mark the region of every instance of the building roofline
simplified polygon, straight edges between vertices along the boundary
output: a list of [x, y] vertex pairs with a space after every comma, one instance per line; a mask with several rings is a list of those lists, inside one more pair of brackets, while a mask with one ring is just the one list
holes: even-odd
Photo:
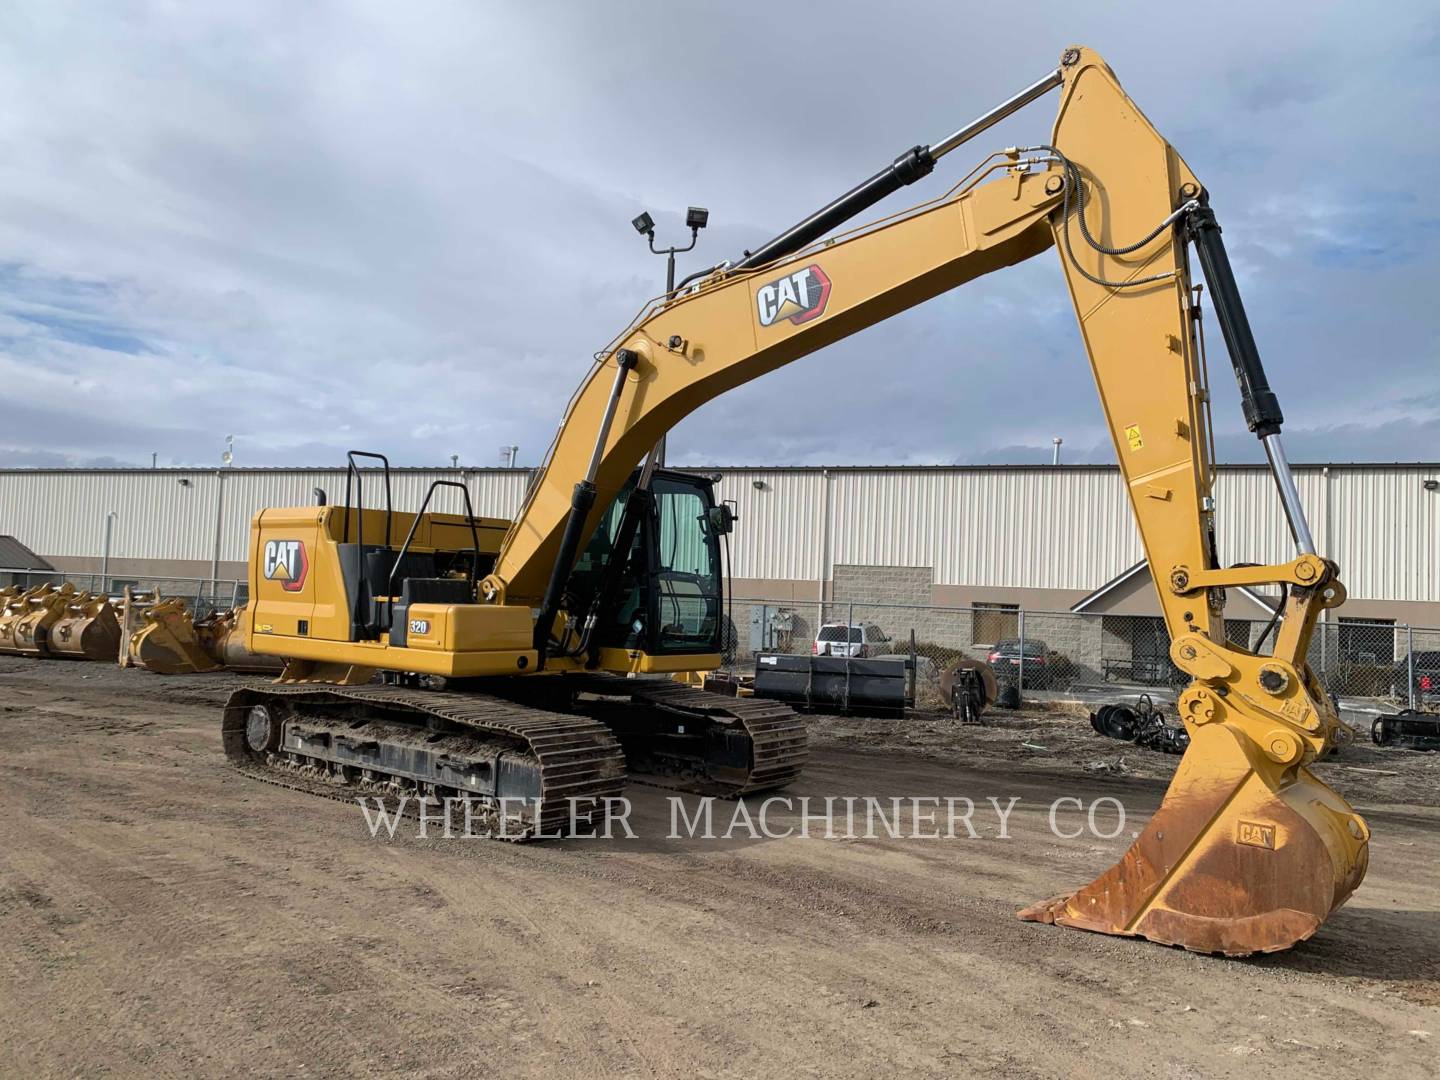
[[1069, 610], [1074, 613], [1081, 613], [1105, 595], [1127, 582], [1147, 567], [1147, 560], [1143, 559], [1106, 582], [1072, 605]]
[[[770, 465], [752, 464], [671, 466], [679, 471], [702, 473], [718, 472], [859, 473], [884, 472], [959, 473], [1015, 472], [1118, 473], [1118, 465], [1101, 463], [1072, 463], [1068, 464], [969, 464], [895, 465], [873, 464], [827, 465]], [[0, 475], [79, 474], [104, 475], [164, 474], [187, 475], [216, 473], [261, 474], [345, 473], [346, 465], [331, 465], [226, 467], [210, 465], [150, 467], [0, 467]], [[1292, 463], [1292, 469], [1299, 471], [1333, 470], [1360, 471], [1388, 471], [1403, 470], [1440, 471], [1440, 462], [1318, 462], [1314, 463]], [[391, 472], [398, 473], [532, 474], [539, 466], [430, 466], [391, 466]], [[1235, 463], [1216, 466], [1221, 471], [1264, 471], [1269, 467], [1263, 463]], [[381, 470], [366, 468], [366, 472]]]
[[55, 571], [56, 569], [49, 561], [36, 553], [20, 540], [12, 535], [0, 535], [0, 559], [4, 562], [3, 571]]

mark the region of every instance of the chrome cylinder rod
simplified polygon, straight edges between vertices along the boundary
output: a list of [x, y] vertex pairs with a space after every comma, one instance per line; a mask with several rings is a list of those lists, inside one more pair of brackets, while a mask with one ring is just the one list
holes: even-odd
[[1265, 436], [1261, 439], [1279, 493], [1289, 526], [1300, 554], [1316, 554], [1316, 548], [1292, 472], [1281, 443], [1280, 434], [1276, 432]]
[[916, 146], [902, 154], [882, 170], [773, 239], [731, 263], [731, 270], [742, 271], [772, 263], [802, 249], [899, 189], [922, 179], [932, 171], [939, 158], [1063, 83], [1062, 70], [1056, 69], [1003, 103], [956, 131], [934, 146]]
[[635, 353], [627, 349], [621, 349], [616, 352], [617, 365], [615, 378], [597, 434], [596, 440], [585, 476], [585, 482], [593, 484], [598, 473], [598, 468], [606, 446], [628, 372], [635, 367], [638, 359]]
[[1064, 80], [1062, 70], [1057, 68], [1045, 76], [998, 106], [972, 121], [937, 143], [931, 145], [929, 151], [931, 158], [938, 159], [1062, 84]]

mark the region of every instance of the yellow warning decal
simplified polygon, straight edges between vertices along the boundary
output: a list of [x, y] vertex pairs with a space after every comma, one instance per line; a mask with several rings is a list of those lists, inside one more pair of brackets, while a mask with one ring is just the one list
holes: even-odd
[[1140, 428], [1138, 425], [1130, 425], [1125, 428], [1125, 436], [1131, 451], [1136, 451], [1144, 446]]

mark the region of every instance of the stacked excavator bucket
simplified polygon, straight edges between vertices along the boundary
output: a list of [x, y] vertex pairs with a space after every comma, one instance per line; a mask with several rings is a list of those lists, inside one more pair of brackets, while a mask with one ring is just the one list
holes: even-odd
[[77, 591], [70, 583], [57, 586], [48, 583], [23, 590], [13, 586], [0, 591], [0, 652], [38, 657], [103, 661], [115, 657], [121, 640], [121, 627], [114, 608], [106, 596]]
[[120, 667], [137, 666], [162, 674], [183, 674], [221, 670], [258, 673], [279, 672], [284, 665], [282, 659], [254, 654], [246, 647], [250, 615], [246, 605], [195, 620], [183, 599], [163, 597], [157, 589], [143, 590], [127, 587], [117, 609], [107, 596], [78, 591], [69, 583], [57, 586], [48, 583], [27, 589], [13, 586], [0, 589], [0, 654], [98, 661], [118, 660]]
[[23, 598], [25, 591], [13, 586], [0, 591], [0, 653], [11, 653], [15, 651], [11, 646], [13, 640], [15, 623], [24, 609]]
[[0, 653], [39, 656], [49, 656], [48, 642], [50, 630], [63, 615], [68, 604], [78, 596], [69, 583], [57, 587], [47, 583], [11, 596], [0, 613]]
[[284, 668], [284, 661], [281, 657], [253, 653], [247, 646], [251, 618], [248, 604], [226, 611], [217, 611], [194, 623], [196, 637], [206, 654], [228, 670], [247, 673], [278, 673]]
[[189, 674], [226, 669], [242, 672], [279, 672], [284, 664], [280, 658], [251, 653], [246, 646], [249, 624], [249, 611], [246, 605], [195, 620], [183, 600], [162, 597], [157, 590], [144, 591], [127, 588], [122, 603], [120, 622], [123, 642], [119, 659], [120, 666], [138, 666], [159, 674]]
[[81, 593], [64, 605], [59, 617], [50, 628], [47, 645], [49, 656], [97, 661], [109, 660], [116, 655], [120, 639], [120, 626], [114, 608], [107, 597]]
[[119, 662], [122, 667], [137, 666], [162, 674], [184, 674], [217, 670], [220, 665], [208, 655], [199, 643], [190, 611], [181, 599], [162, 597], [156, 589], [144, 592], [126, 587], [122, 605], [121, 620], [125, 638]]

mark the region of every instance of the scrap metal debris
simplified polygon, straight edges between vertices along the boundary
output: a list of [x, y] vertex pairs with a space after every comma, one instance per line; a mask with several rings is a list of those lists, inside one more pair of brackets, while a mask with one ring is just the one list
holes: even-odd
[[1142, 694], [1134, 708], [1119, 704], [1104, 705], [1090, 715], [1091, 726], [1099, 734], [1122, 741], [1132, 742], [1139, 746], [1168, 753], [1183, 754], [1189, 744], [1189, 734], [1183, 726], [1168, 723], [1163, 713], [1156, 707], [1148, 694]]
[[1421, 751], [1440, 750], [1440, 713], [1427, 712], [1411, 709], [1406, 709], [1396, 714], [1379, 716], [1373, 721], [1371, 731], [1372, 740], [1376, 745], [1384, 747], [1396, 747]]

